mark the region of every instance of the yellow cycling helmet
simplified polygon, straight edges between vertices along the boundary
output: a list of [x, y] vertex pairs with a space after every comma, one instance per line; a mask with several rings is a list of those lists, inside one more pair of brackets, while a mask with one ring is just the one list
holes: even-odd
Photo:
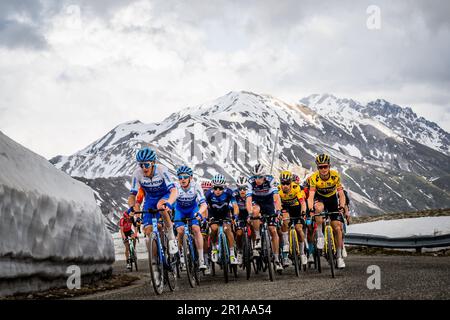
[[293, 174], [289, 171], [285, 170], [280, 173], [280, 181], [283, 182], [287, 182], [287, 181], [291, 182], [293, 179]]
[[316, 157], [315, 161], [317, 165], [326, 164], [330, 164], [330, 156], [326, 154], [320, 154]]

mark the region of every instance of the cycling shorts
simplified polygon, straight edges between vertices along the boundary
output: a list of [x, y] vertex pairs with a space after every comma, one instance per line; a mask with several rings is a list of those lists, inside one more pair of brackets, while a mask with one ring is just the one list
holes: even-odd
[[[199, 207], [197, 205], [196, 207], [186, 210], [182, 210], [181, 211], [179, 207], [176, 207], [175, 213], [174, 220], [180, 220], [186, 218], [193, 218], [195, 214], [199, 211]], [[174, 222], [175, 229], [181, 226], [185, 226], [183, 222]], [[194, 219], [196, 220], [192, 220], [188, 223], [199, 226], [199, 222], [198, 219]]]
[[[163, 200], [168, 200], [170, 195], [170, 191], [162, 197], [158, 199], [153, 198], [149, 198], [145, 199], [143, 211], [152, 210], [153, 210], [157, 209], [157, 205], [160, 200], [165, 199]], [[161, 215], [159, 212], [155, 215], [151, 214], [143, 214], [143, 222], [144, 228], [150, 225], [152, 225], [152, 218], [154, 217], [158, 220], [160, 219]]]
[[[324, 197], [320, 195], [316, 194], [314, 198], [315, 201], [323, 203], [324, 207], [324, 211], [325, 210], [329, 212], [336, 212], [339, 210], [338, 207], [338, 201], [337, 194], [330, 197]], [[331, 222], [332, 221], [339, 221], [344, 222], [341, 214], [337, 213], [330, 215]]]

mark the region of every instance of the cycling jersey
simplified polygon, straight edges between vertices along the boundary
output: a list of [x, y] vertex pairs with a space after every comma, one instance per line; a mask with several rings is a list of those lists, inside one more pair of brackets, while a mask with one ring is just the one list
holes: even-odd
[[127, 233], [128, 232], [132, 230], [132, 228], [133, 222], [131, 218], [127, 219], [126, 220], [123, 216], [120, 220], [119, 225], [122, 228], [123, 232]]
[[240, 193], [241, 192], [237, 189], [233, 191], [233, 197], [234, 197], [239, 208], [239, 215], [243, 215], [247, 214], [246, 203], [246, 197], [241, 197]]
[[206, 201], [208, 205], [208, 216], [218, 219], [223, 219], [228, 218], [230, 213], [230, 209], [229, 204], [235, 204], [236, 201], [231, 190], [226, 187], [220, 196], [215, 195], [213, 190], [208, 190], [205, 196]]
[[[177, 188], [178, 192], [178, 196], [176, 201], [175, 210], [175, 216], [174, 220], [179, 220], [185, 218], [193, 218], [195, 213], [199, 211], [199, 206], [205, 202], [205, 198], [202, 189], [195, 182], [191, 181], [190, 186], [185, 190], [179, 183], [175, 183], [175, 187]], [[193, 220], [190, 222], [194, 225], [199, 225], [199, 220]], [[178, 227], [184, 224], [181, 222], [175, 222], [175, 227]]]
[[278, 193], [278, 189], [275, 185], [275, 181], [273, 176], [267, 175], [264, 181], [261, 185], [257, 185], [255, 177], [252, 177], [249, 179], [247, 192], [246, 196], [248, 197], [251, 196], [253, 201], [259, 204], [262, 203], [268, 203], [273, 202], [273, 195]]
[[330, 170], [329, 179], [325, 181], [320, 178], [319, 171], [317, 171], [311, 176], [310, 183], [310, 192], [315, 190], [318, 195], [328, 198], [336, 194], [338, 191], [343, 190], [339, 173], [335, 170]]
[[[155, 165], [153, 177], [148, 177], [144, 175], [142, 168], [137, 168], [133, 173], [130, 193], [134, 195], [138, 194], [140, 187], [145, 192], [144, 201], [145, 199], [143, 211], [157, 208], [157, 203], [162, 199], [168, 200], [171, 190], [175, 187], [169, 176], [167, 168], [159, 164]], [[143, 220], [144, 228], [151, 224], [152, 215], [144, 214]], [[156, 214], [155, 218], [159, 218], [160, 214]]]
[[290, 190], [288, 193], [284, 193], [281, 186], [278, 187], [278, 191], [282, 202], [283, 207], [298, 206], [303, 202], [305, 198], [305, 194], [301, 189], [296, 183], [292, 182], [291, 185]]
[[233, 197], [234, 197], [239, 208], [238, 220], [239, 219], [240, 220], [237, 226], [241, 228], [245, 227], [246, 221], [242, 220], [246, 220], [248, 216], [248, 212], [246, 208], [246, 196], [243, 197], [242, 198], [238, 189], [235, 189], [233, 193]]

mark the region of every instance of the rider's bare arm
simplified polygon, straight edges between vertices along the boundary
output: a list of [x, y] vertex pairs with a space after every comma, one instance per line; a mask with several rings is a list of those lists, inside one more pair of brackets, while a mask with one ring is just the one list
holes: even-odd
[[253, 210], [252, 201], [252, 196], [248, 196], [246, 200], [246, 208], [249, 214], [252, 214]]
[[277, 193], [276, 192], [273, 196], [275, 205], [275, 209], [277, 210], [281, 210], [282, 208], [280, 195]]
[[346, 204], [345, 195], [343, 191], [343, 189], [339, 189], [338, 191], [339, 201], [339, 205], [340, 207], [344, 207]]
[[315, 189], [310, 189], [309, 193], [308, 202], [308, 206], [311, 210], [314, 206], [314, 201]]
[[202, 216], [202, 217], [207, 218], [208, 216], [207, 208], [207, 204], [206, 203], [202, 203], [200, 206], [199, 211]]

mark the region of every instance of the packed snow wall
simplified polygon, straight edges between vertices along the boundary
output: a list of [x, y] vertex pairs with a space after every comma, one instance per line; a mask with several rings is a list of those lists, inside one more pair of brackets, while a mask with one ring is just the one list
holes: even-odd
[[90, 188], [56, 168], [44, 158], [23, 147], [0, 132], [0, 295], [43, 290], [53, 287], [65, 286], [71, 273], [66, 273], [69, 266], [79, 266], [82, 280], [111, 272], [114, 259], [114, 247], [112, 237], [106, 227], [105, 219], [96, 204], [93, 192]]

